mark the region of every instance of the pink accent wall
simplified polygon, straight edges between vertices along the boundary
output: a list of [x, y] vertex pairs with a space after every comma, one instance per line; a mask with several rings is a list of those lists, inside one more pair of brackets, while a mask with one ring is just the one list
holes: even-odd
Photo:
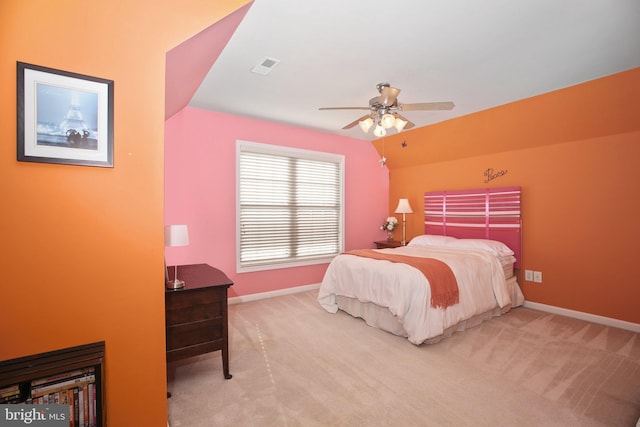
[[165, 224], [187, 224], [189, 228], [190, 246], [165, 249], [167, 265], [198, 263], [208, 263], [224, 271], [234, 282], [229, 296], [246, 295], [317, 283], [322, 280], [327, 264], [237, 274], [236, 269], [236, 197], [235, 193], [236, 165], [236, 139], [345, 155], [345, 249], [373, 247], [372, 241], [386, 238], [379, 227], [388, 215], [389, 174], [387, 167], [380, 167], [378, 154], [370, 142], [279, 124], [186, 107], [165, 122]]
[[166, 54], [165, 87], [165, 120], [186, 106], [213, 65], [253, 3], [251, 2], [170, 50]]

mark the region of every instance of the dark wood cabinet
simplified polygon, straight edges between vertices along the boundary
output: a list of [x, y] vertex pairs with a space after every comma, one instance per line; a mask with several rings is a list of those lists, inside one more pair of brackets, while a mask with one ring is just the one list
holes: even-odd
[[[167, 362], [178, 360], [213, 351], [221, 350], [222, 356], [224, 378], [229, 379], [233, 377], [229, 372], [227, 297], [228, 288], [234, 284], [223, 272], [206, 264], [178, 265], [177, 270], [177, 277], [185, 282], [185, 287], [177, 290], [167, 289], [165, 293], [166, 329], [166, 358]], [[169, 281], [174, 279], [175, 267], [169, 267]]]

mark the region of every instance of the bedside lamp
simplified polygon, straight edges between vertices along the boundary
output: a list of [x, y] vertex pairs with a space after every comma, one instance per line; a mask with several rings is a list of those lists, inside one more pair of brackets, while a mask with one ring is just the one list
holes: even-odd
[[[169, 225], [165, 227], [165, 246], [171, 247], [184, 246], [190, 245], [189, 244], [188, 230], [187, 225]], [[168, 280], [166, 284], [168, 289], [182, 289], [185, 285], [184, 281], [178, 279], [177, 270], [177, 265], [175, 265], [174, 280]]]
[[409, 203], [408, 199], [404, 198], [401, 198], [397, 207], [394, 213], [402, 213], [403, 217], [403, 235], [401, 244], [404, 246], [406, 245], [406, 213], [413, 213]]

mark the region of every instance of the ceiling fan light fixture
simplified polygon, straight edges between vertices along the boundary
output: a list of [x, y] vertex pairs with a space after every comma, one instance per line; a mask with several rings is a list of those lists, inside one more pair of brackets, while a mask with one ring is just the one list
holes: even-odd
[[378, 124], [375, 129], [373, 133], [376, 137], [382, 137], [386, 135], [386, 131], [382, 125]]
[[375, 126], [374, 133], [376, 137], [386, 136], [387, 130], [395, 127], [399, 133], [405, 129], [413, 129], [416, 124], [396, 112], [421, 110], [428, 111], [450, 110], [455, 107], [453, 102], [434, 102], [403, 104], [399, 103], [397, 97], [401, 90], [397, 88], [391, 87], [389, 83], [380, 83], [376, 87], [380, 95], [369, 99], [369, 107], [355, 107], [351, 106], [339, 107], [320, 107], [319, 110], [368, 110], [368, 113], [342, 127], [343, 130], [348, 130], [359, 124], [364, 133], [368, 133], [368, 130]]
[[366, 133], [368, 133], [368, 131], [373, 125], [373, 119], [370, 117], [366, 119], [358, 122], [362, 130]]
[[397, 130], [398, 132], [402, 131], [405, 126], [406, 126], [408, 122], [404, 120], [397, 117], [395, 119], [394, 126]]
[[388, 129], [389, 129], [394, 126], [395, 118], [392, 114], [388, 113], [387, 113], [382, 116], [381, 121], [380, 123], [383, 128]]

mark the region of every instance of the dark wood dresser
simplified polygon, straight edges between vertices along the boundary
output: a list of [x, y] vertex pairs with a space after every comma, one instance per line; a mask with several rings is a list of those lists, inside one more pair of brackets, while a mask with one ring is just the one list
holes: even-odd
[[[233, 378], [229, 371], [227, 296], [228, 288], [234, 284], [223, 272], [206, 264], [178, 265], [177, 272], [177, 277], [185, 282], [184, 288], [176, 290], [166, 289], [165, 294], [166, 326], [166, 362], [174, 361], [221, 349], [222, 355], [224, 377], [228, 379]], [[174, 279], [175, 267], [171, 266], [168, 271], [170, 281]]]

